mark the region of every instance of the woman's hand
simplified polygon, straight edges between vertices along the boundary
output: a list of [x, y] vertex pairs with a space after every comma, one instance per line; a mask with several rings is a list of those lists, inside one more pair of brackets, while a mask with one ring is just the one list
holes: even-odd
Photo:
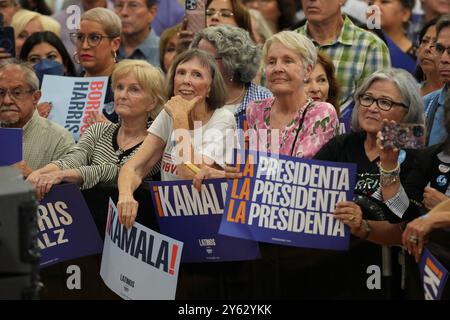
[[191, 100], [186, 100], [181, 97], [177, 95], [172, 97], [164, 106], [164, 108], [174, 121], [180, 120], [183, 121], [187, 121], [191, 112], [197, 104], [203, 97], [195, 97]]
[[[399, 152], [400, 150], [396, 148], [386, 148], [382, 147], [383, 137], [381, 132], [380, 130], [377, 134], [377, 145], [379, 153], [381, 167], [385, 170], [392, 170], [396, 168], [397, 167], [398, 159]], [[383, 125], [384, 125], [390, 122], [389, 121], [385, 119], [383, 119]], [[395, 124], [395, 121], [391, 120], [391, 123]]]
[[336, 207], [334, 212], [335, 218], [339, 220], [345, 224], [350, 227], [351, 233], [358, 236], [361, 232], [362, 220], [363, 220], [362, 216], [362, 212], [360, 206], [355, 203], [351, 201], [343, 201], [336, 203]]
[[130, 229], [134, 223], [136, 218], [139, 204], [132, 195], [124, 194], [119, 194], [119, 198], [118, 200], [117, 207], [119, 215], [119, 222], [123, 225], [128, 229]]
[[41, 174], [37, 177], [31, 177], [32, 180], [36, 182], [32, 185], [34, 185], [36, 189], [37, 195], [38, 200], [41, 200], [51, 189], [53, 185], [58, 184], [62, 182], [64, 177], [63, 172], [64, 171], [55, 171], [49, 173]]
[[427, 187], [424, 189], [423, 198], [423, 202], [425, 207], [429, 210], [433, 209], [435, 206], [444, 201], [448, 199], [444, 194], [435, 189], [431, 187]]
[[201, 187], [204, 179], [208, 179], [223, 178], [225, 177], [225, 173], [223, 170], [219, 170], [212, 168], [208, 166], [204, 166], [194, 177], [193, 182], [194, 187], [200, 192], [201, 192]]
[[7, 52], [6, 51], [3, 47], [0, 47], [0, 59], [7, 59], [12, 58], [11, 54]]
[[242, 178], [242, 173], [240, 172], [238, 167], [228, 166], [228, 164], [225, 168], [225, 176], [227, 179], [231, 179]]
[[189, 23], [187, 18], [185, 17], [184, 16], [180, 30], [177, 34], [178, 41], [177, 42], [176, 52], [179, 53], [183, 52], [183, 51], [187, 50], [194, 37], [194, 33], [192, 31], [188, 31], [187, 29], [188, 23]]
[[432, 218], [428, 217], [419, 217], [408, 224], [402, 236], [402, 242], [405, 247], [410, 254], [414, 255], [416, 262], [419, 262], [420, 256], [422, 253], [423, 248], [427, 241], [428, 234], [433, 230], [433, 222]]
[[47, 118], [52, 108], [53, 107], [52, 102], [42, 102], [37, 104], [37, 108], [38, 112], [41, 117]]

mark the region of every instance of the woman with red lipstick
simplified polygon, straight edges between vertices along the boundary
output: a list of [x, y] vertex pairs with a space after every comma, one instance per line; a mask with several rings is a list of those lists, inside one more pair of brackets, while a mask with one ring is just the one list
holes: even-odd
[[420, 43], [418, 51], [418, 64], [416, 72], [416, 78], [421, 84], [421, 95], [424, 96], [443, 87], [443, 83], [440, 78], [437, 68], [437, 59], [435, 51], [430, 48], [436, 42], [436, 27], [437, 19], [433, 19], [425, 25], [420, 34]]
[[[81, 17], [80, 25], [80, 29], [70, 34], [70, 38], [76, 48], [74, 55], [76, 61], [81, 65], [84, 70], [81, 75], [85, 77], [94, 77], [105, 76], [109, 77], [108, 85], [105, 100], [105, 105], [103, 113], [107, 120], [114, 122], [118, 122], [117, 114], [114, 111], [113, 94], [111, 88], [111, 77], [116, 61], [116, 52], [120, 46], [121, 20], [115, 13], [110, 10], [103, 8], [95, 8], [85, 12]], [[96, 121], [105, 121], [104, 117], [94, 119]]]
[[339, 103], [340, 87], [335, 75], [335, 68], [331, 59], [324, 52], [319, 52], [317, 62], [310, 76], [305, 82], [305, 91], [310, 98], [315, 101], [322, 101], [327, 102], [334, 106], [338, 115], [339, 115], [340, 107]]

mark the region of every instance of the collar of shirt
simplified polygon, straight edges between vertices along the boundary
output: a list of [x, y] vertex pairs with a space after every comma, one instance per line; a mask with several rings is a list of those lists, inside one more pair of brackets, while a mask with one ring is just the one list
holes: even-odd
[[[149, 62], [153, 54], [153, 49], [158, 48], [159, 42], [159, 38], [156, 34], [152, 28], [150, 28], [150, 31], [148, 35], [144, 41], [139, 46], [134, 49], [133, 53], [128, 56], [129, 57], [133, 56], [137, 53], [135, 52], [140, 52], [145, 58]], [[125, 52], [124, 45], [120, 45], [118, 53], [118, 56], [122, 58], [126, 58], [127, 57]]]
[[441, 91], [439, 95], [438, 101], [439, 105], [444, 105], [445, 103], [445, 102], [449, 88], [447, 84], [445, 84]]
[[[343, 15], [344, 21], [344, 23], [340, 33], [338, 37], [335, 41], [332, 42], [322, 46], [334, 45], [336, 43], [340, 43], [345, 45], [349, 45], [351, 46], [353, 44], [354, 34], [356, 26], [353, 23], [348, 17], [347, 15]], [[306, 35], [316, 44], [318, 43], [312, 38], [307, 30], [308, 26], [308, 21], [307, 21], [304, 26], [302, 26], [299, 30], [300, 34]]]

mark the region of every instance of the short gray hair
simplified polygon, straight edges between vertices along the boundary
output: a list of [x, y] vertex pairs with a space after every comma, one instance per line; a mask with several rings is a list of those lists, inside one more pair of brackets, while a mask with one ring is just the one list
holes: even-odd
[[359, 104], [359, 96], [365, 93], [374, 82], [387, 80], [394, 82], [398, 89], [403, 102], [408, 108], [408, 112], [402, 120], [401, 123], [405, 123], [424, 124], [424, 109], [422, 97], [420, 95], [420, 90], [419, 85], [413, 76], [408, 72], [402, 69], [390, 68], [391, 69], [380, 70], [370, 75], [356, 91], [354, 97], [355, 105], [352, 112], [351, 127], [353, 131], [362, 131], [362, 130], [359, 124], [358, 114]]
[[265, 61], [267, 57], [268, 52], [270, 48], [273, 43], [280, 43], [287, 48], [291, 50], [297, 54], [303, 63], [305, 71], [306, 71], [310, 65], [313, 69], [317, 60], [317, 50], [314, 45], [310, 39], [294, 31], [283, 31], [273, 35], [268, 39], [264, 45], [263, 50], [263, 60]]
[[33, 92], [37, 90], [39, 90], [39, 81], [37, 77], [31, 64], [27, 62], [24, 62], [18, 59], [14, 58], [9, 58], [11, 59], [0, 59], [0, 74], [6, 67], [13, 66], [14, 66], [18, 68], [23, 74], [24, 78], [26, 82], [31, 88]]
[[120, 19], [118, 15], [112, 11], [105, 8], [98, 7], [89, 10], [83, 13], [80, 19], [81, 21], [86, 20], [96, 22], [103, 26], [105, 33], [110, 37], [120, 37], [122, 29], [122, 24]]
[[238, 81], [242, 83], [249, 83], [254, 79], [259, 69], [261, 58], [261, 51], [251, 38], [248, 32], [238, 27], [227, 25], [220, 25], [206, 28], [197, 33], [191, 43], [191, 48], [198, 48], [199, 42], [203, 39], [211, 43], [217, 50], [217, 55], [221, 58], [225, 69], [228, 74], [233, 76], [234, 81]]

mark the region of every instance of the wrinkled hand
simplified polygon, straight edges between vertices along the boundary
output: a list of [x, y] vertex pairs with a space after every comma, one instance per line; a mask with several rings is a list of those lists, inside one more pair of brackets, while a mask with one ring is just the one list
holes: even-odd
[[95, 111], [90, 111], [86, 113], [89, 117], [90, 120], [89, 124], [91, 125], [98, 122], [111, 122], [102, 114], [104, 113], [93, 112]]
[[221, 170], [219, 170], [206, 166], [200, 170], [200, 172], [195, 175], [193, 179], [193, 184], [196, 189], [200, 192], [201, 192], [201, 187], [204, 179], [224, 178], [225, 176], [225, 172]]
[[228, 164], [225, 168], [225, 176], [227, 179], [231, 179], [242, 178], [243, 176], [241, 172], [240, 172], [238, 167], [228, 166]]
[[47, 118], [53, 106], [51, 102], [42, 102], [37, 104], [37, 108], [38, 112], [41, 117]]
[[444, 194], [435, 189], [431, 187], [427, 187], [424, 189], [423, 198], [423, 202], [426, 208], [429, 210], [433, 209], [435, 206], [444, 201], [448, 199]]
[[128, 229], [132, 227], [135, 221], [139, 204], [132, 195], [120, 194], [118, 200], [117, 207], [119, 215], [119, 222], [123, 225]]
[[177, 120], [187, 120], [190, 113], [196, 105], [202, 98], [198, 96], [193, 98], [192, 100], [186, 100], [181, 97], [177, 95], [172, 97], [164, 106], [164, 108], [174, 121]]
[[54, 171], [56, 172], [52, 172], [44, 174], [39, 174], [38, 177], [33, 177], [32, 176], [30, 180], [27, 181], [34, 181], [33, 185], [35, 186], [38, 200], [42, 200], [46, 194], [50, 191], [53, 185], [61, 183], [63, 179], [62, 171]]
[[[377, 145], [380, 157], [380, 162], [382, 166], [385, 170], [390, 170], [394, 169], [397, 165], [398, 157], [400, 150], [396, 148], [384, 147], [382, 147], [383, 137], [381, 132], [380, 130], [377, 134]], [[383, 124], [385, 124], [389, 123], [389, 121], [385, 119], [383, 119]], [[390, 122], [394, 124], [395, 124], [395, 121], [391, 120]]]
[[21, 161], [16, 163], [12, 165], [12, 166], [21, 171], [21, 172], [24, 177], [28, 177], [32, 172], [32, 169], [29, 167], [28, 166], [24, 160]]
[[355, 203], [351, 201], [343, 201], [336, 203], [336, 207], [334, 212], [335, 218], [339, 220], [348, 226], [349, 226], [352, 234], [357, 235], [361, 231], [362, 221], [363, 220], [362, 216], [362, 212], [360, 206]]
[[430, 218], [419, 217], [408, 224], [405, 230], [402, 235], [402, 242], [405, 247], [410, 254], [414, 255], [416, 262], [419, 262], [420, 256], [422, 253], [423, 248], [427, 241], [428, 234], [433, 230], [432, 223]]

